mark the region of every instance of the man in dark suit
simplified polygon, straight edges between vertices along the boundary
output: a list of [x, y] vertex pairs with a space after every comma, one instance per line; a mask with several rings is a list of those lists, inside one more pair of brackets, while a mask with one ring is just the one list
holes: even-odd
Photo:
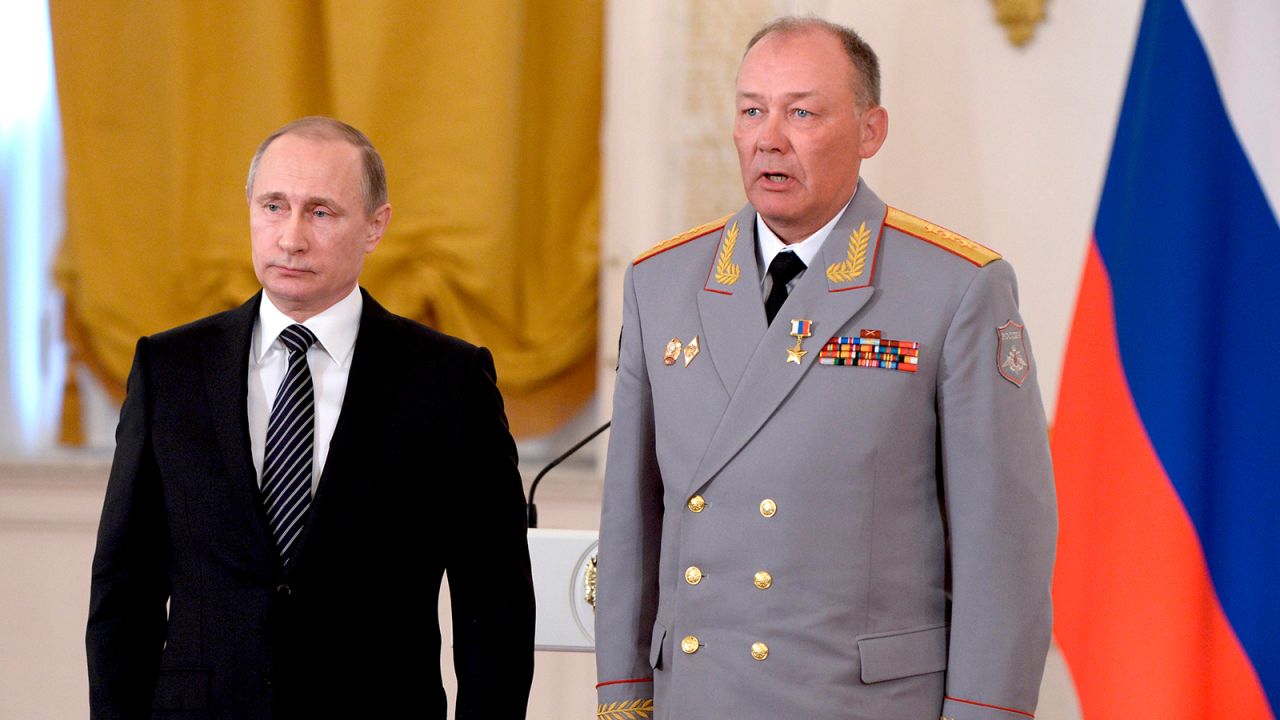
[[247, 189], [254, 269], [264, 289], [242, 306], [139, 341], [124, 403], [94, 559], [87, 645], [93, 718], [253, 718], [447, 716], [441, 679], [436, 599], [442, 575], [447, 572], [451, 592], [458, 718], [523, 718], [531, 679], [534, 611], [521, 483], [489, 352], [387, 312], [356, 284], [365, 255], [378, 245], [391, 215], [381, 158], [362, 132], [333, 119], [314, 117], [292, 122], [264, 140], [251, 164]]

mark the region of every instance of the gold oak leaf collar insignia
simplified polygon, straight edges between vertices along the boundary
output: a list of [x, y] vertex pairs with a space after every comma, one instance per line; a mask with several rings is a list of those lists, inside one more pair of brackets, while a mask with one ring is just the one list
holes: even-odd
[[739, 232], [736, 220], [731, 227], [727, 230], [716, 263], [714, 275], [717, 282], [723, 285], [731, 286], [737, 282], [740, 276], [740, 268], [739, 264], [731, 262]]
[[834, 263], [828, 266], [826, 272], [828, 278], [831, 282], [839, 284], [849, 282], [861, 276], [864, 272], [870, 235], [864, 221], [857, 230], [853, 231], [850, 235], [846, 259], [838, 263]]

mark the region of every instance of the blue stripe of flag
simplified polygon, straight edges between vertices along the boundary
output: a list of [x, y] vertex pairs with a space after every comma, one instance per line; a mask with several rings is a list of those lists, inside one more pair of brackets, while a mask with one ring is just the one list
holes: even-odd
[[[1280, 227], [1228, 118], [1204, 48], [1180, 0], [1147, 1], [1096, 225], [1096, 241], [1111, 280], [1122, 363], [1144, 426], [1199, 535], [1214, 585], [1228, 618], [1257, 671], [1272, 709], [1280, 709], [1280, 421]], [[1209, 362], [1200, 354], [1183, 352], [1187, 338], [1226, 336], [1247, 349], [1248, 361]]]

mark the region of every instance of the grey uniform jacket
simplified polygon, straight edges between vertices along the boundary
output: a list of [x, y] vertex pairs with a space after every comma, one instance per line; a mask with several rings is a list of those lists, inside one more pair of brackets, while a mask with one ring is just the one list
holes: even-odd
[[[1034, 713], [1051, 627], [1050, 580], [1056, 533], [1056, 511], [1043, 408], [1018, 304], [1013, 270], [997, 254], [965, 238], [887, 206], [863, 183], [771, 325], [766, 325], [755, 250], [755, 210], [751, 207], [662, 243], [635, 261], [626, 274], [624, 315], [601, 526], [596, 624], [599, 718], [865, 718], [1017, 720]], [[812, 336], [796, 340], [806, 320]]]

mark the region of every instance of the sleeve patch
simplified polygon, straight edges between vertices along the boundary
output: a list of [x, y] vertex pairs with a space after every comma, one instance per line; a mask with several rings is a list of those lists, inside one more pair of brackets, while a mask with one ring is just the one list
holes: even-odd
[[998, 373], [1007, 380], [1020, 388], [1028, 377], [1030, 369], [1030, 361], [1025, 345], [1024, 326], [1017, 323], [1010, 319], [1003, 325], [996, 329], [998, 340], [996, 357]]

